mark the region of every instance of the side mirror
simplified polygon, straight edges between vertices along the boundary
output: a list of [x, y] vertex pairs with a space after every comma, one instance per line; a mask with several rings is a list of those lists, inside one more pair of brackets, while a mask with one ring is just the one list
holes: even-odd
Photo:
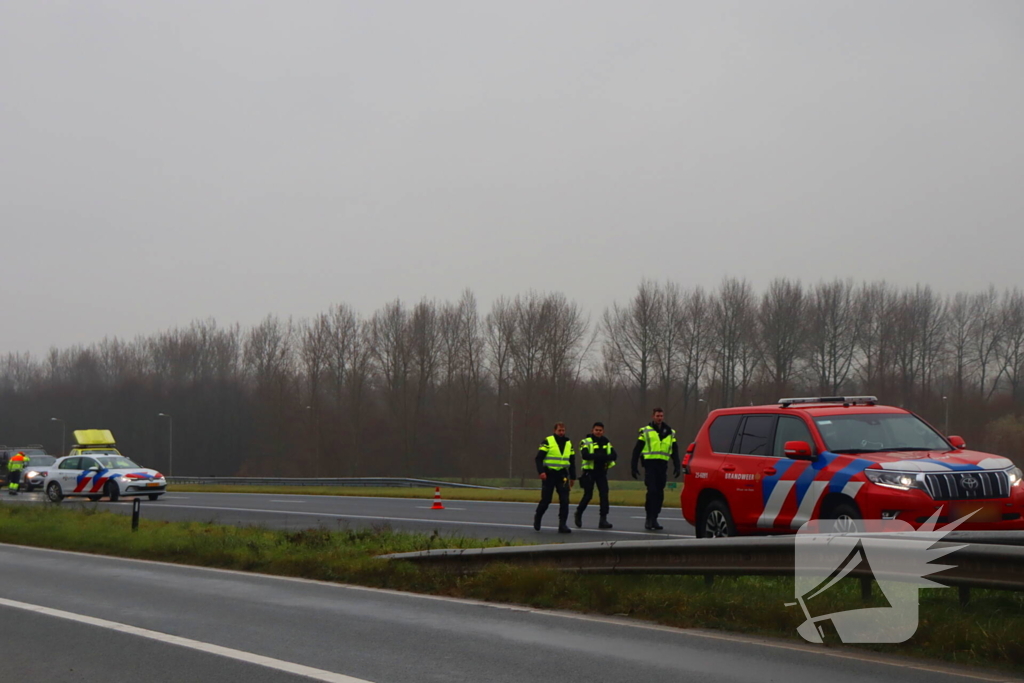
[[953, 435], [955, 436], [949, 436], [948, 440], [953, 447], [953, 448], [958, 450], [966, 448], [966, 442], [962, 437]]
[[810, 445], [804, 441], [787, 441], [784, 446], [784, 453], [786, 457], [797, 459], [805, 459], [810, 460], [814, 459], [813, 452]]

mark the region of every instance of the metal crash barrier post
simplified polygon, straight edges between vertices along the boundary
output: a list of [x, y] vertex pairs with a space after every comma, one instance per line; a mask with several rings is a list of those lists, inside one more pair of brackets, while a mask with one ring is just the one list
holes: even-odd
[[141, 507], [141, 501], [138, 497], [133, 500], [132, 511], [132, 516], [131, 527], [133, 532], [138, 531]]

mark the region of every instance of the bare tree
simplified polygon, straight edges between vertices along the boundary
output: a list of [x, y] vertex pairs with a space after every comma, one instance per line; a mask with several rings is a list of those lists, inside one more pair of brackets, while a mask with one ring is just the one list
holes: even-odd
[[[659, 339], [665, 327], [664, 296], [655, 283], [645, 280], [639, 286], [636, 294], [627, 306], [621, 307], [615, 302], [610, 309], [606, 309], [602, 321], [602, 330], [608, 351], [615, 359], [615, 363], [629, 375], [637, 389], [640, 406], [648, 406], [648, 394], [652, 379], [652, 366], [655, 361]], [[663, 356], [662, 363], [672, 363], [668, 356]]]
[[817, 380], [819, 391], [831, 395], [837, 394], [849, 376], [852, 367], [858, 334], [858, 322], [853, 303], [853, 281], [834, 280], [817, 284], [812, 289], [807, 310], [808, 325], [807, 329], [810, 348], [810, 363]]
[[20, 353], [8, 352], [0, 364], [0, 389], [14, 393], [26, 392], [33, 388], [40, 380], [42, 376], [41, 368], [35, 363], [29, 353]]
[[411, 385], [413, 361], [409, 338], [409, 313], [399, 299], [388, 304], [374, 314], [369, 324], [371, 354], [382, 382], [386, 401], [400, 435], [401, 463], [402, 471], [406, 471], [412, 457], [411, 431], [409, 423], [413, 390]]
[[749, 282], [728, 277], [721, 285], [714, 303], [713, 321], [716, 334], [714, 361], [715, 370], [721, 384], [722, 404], [728, 407], [735, 404], [753, 369], [749, 359], [755, 310], [753, 290]]
[[885, 394], [891, 377], [895, 374], [895, 330], [897, 323], [898, 296], [894, 289], [885, 282], [864, 283], [858, 290], [854, 300], [855, 315], [860, 322], [858, 326], [857, 345], [858, 378], [862, 387], [869, 393]]
[[[678, 338], [680, 342], [680, 381], [682, 385], [683, 404], [685, 409], [695, 402], [714, 350], [714, 344], [716, 337], [712, 317], [716, 308], [714, 299], [699, 287], [684, 295], [683, 314], [676, 324]], [[704, 397], [705, 401], [710, 401], [710, 395]]]
[[331, 360], [333, 332], [330, 317], [326, 314], [320, 314], [308, 322], [300, 324], [298, 334], [300, 340], [299, 355], [304, 373], [304, 378], [308, 397], [309, 431], [312, 435], [312, 446], [308, 450], [308, 454], [313, 463], [312, 469], [315, 476], [320, 476], [320, 462], [323, 452], [321, 425], [322, 408], [321, 401], [322, 386], [328, 374]]
[[599, 413], [604, 419], [610, 421], [615, 417], [616, 395], [621, 387], [624, 379], [624, 371], [619, 363], [618, 358], [609, 345], [604, 345], [601, 349], [600, 362], [596, 363], [591, 374], [598, 397]]
[[589, 320], [577, 302], [570, 300], [561, 293], [553, 293], [546, 297], [544, 305], [544, 317], [547, 321], [543, 336], [543, 355], [545, 360], [546, 380], [550, 388], [553, 401], [552, 409], [558, 412], [563, 412], [579, 381], [590, 346], [587, 342]]
[[483, 384], [483, 368], [485, 349], [485, 341], [481, 331], [481, 323], [475, 295], [467, 288], [461, 296], [457, 305], [458, 333], [461, 341], [458, 346], [460, 354], [458, 368], [457, 379], [462, 391], [463, 421], [467, 424], [478, 418]]
[[300, 340], [299, 355], [304, 372], [309, 404], [315, 412], [319, 408], [321, 387], [329, 370], [333, 332], [330, 317], [326, 314], [320, 314], [310, 321], [299, 323], [298, 334]]
[[803, 351], [805, 306], [803, 288], [799, 281], [793, 282], [785, 278], [777, 278], [770, 283], [762, 298], [758, 314], [758, 331], [755, 342], [769, 379], [778, 397], [786, 393], [793, 376], [797, 360]]
[[[683, 336], [685, 322], [687, 315], [687, 295], [677, 283], [667, 282], [660, 289], [660, 320], [657, 327], [657, 341], [654, 352], [654, 358], [657, 385], [660, 393], [659, 404], [669, 410], [673, 409], [677, 398], [675, 387], [680, 375], [682, 354], [686, 343]], [[683, 410], [686, 411], [689, 396], [684, 388], [677, 397], [682, 399]]]
[[71, 428], [98, 426], [112, 429], [128, 453], [160, 468], [166, 461], [166, 423], [154, 417], [164, 411], [174, 415], [176, 473], [311, 476], [318, 468], [303, 458], [319, 449], [322, 474], [355, 476], [395, 472], [475, 477], [507, 472], [508, 403], [515, 407], [517, 445], [511, 456], [526, 471], [538, 433], [555, 418], [569, 421], [572, 432], [594, 417], [607, 421], [614, 435], [633, 422], [642, 385], [648, 402], [660, 402], [681, 417], [671, 419], [683, 438], [704, 420], [702, 399], [712, 406], [733, 405], [784, 392], [872, 392], [885, 402], [912, 406], [930, 419], [942, 421], [942, 395], [956, 396], [957, 431], [984, 451], [1001, 447], [995, 423], [1024, 407], [1024, 291], [987, 291], [938, 296], [925, 286], [898, 289], [880, 281], [855, 287], [841, 280], [808, 288], [781, 278], [759, 293], [743, 280], [726, 279], [713, 295], [671, 283], [643, 283], [623, 307], [610, 307], [599, 324], [603, 344], [591, 355], [594, 333], [581, 306], [562, 295], [530, 292], [498, 301], [483, 319], [469, 290], [455, 302], [387, 303], [364, 321], [344, 303], [297, 325], [272, 316], [247, 329], [204, 320], [131, 340], [107, 338], [90, 345], [53, 349], [39, 360], [18, 352], [0, 356], [0, 423], [5, 441], [59, 443], [60, 434], [41, 416], [58, 415]]
[[446, 419], [450, 419], [457, 409], [455, 398], [459, 390], [457, 386], [463, 356], [462, 352], [463, 340], [461, 332], [461, 324], [460, 313], [457, 305], [451, 302], [444, 302], [438, 312], [438, 328], [440, 336], [441, 355], [438, 388], [441, 400], [440, 408]]
[[260, 324], [249, 330], [244, 342], [244, 365], [247, 375], [254, 386], [255, 396], [260, 407], [257, 417], [254, 450], [257, 455], [265, 457], [274, 473], [284, 473], [278, 468], [287, 467], [289, 471], [293, 471], [282, 456], [290, 451], [296, 439], [295, 428], [298, 403], [295, 391], [294, 327], [291, 322], [284, 323], [275, 316], [268, 316]]
[[920, 336], [919, 348], [921, 355], [919, 366], [921, 370], [921, 392], [924, 396], [930, 393], [934, 376], [946, 347], [947, 311], [945, 301], [934, 293], [929, 286], [916, 288], [918, 332]]
[[1002, 335], [1003, 341], [998, 350], [998, 358], [1001, 369], [1001, 373], [1005, 376], [1010, 388], [1010, 397], [1015, 403], [1022, 396], [1021, 386], [1024, 381], [1024, 292], [1016, 288], [1005, 293], [1002, 304]]
[[1002, 342], [1004, 329], [998, 295], [993, 286], [984, 292], [971, 296], [972, 315], [971, 345], [974, 363], [977, 369], [978, 381], [978, 396], [987, 401], [996, 389], [1000, 371], [996, 370], [996, 375], [989, 384], [989, 377], [998, 355], [998, 351]]
[[971, 303], [971, 297], [965, 293], [959, 292], [950, 298], [947, 305], [948, 317], [947, 335], [953, 387], [953, 395], [957, 398], [958, 402], [962, 401], [973, 363], [973, 358], [971, 352], [971, 346], [975, 325], [975, 310]]
[[346, 403], [346, 396], [358, 398], [351, 395], [351, 391], [362, 392], [366, 378], [366, 362], [368, 354], [363, 334], [363, 325], [354, 310], [346, 304], [340, 304], [331, 308], [329, 315], [329, 353], [327, 359], [336, 405], [341, 409], [357, 407], [358, 402]]
[[[409, 328], [408, 336], [412, 372], [415, 379], [412, 408], [408, 426], [407, 467], [413, 468], [412, 456], [417, 452], [418, 440], [427, 409], [428, 400], [435, 387], [437, 373], [440, 361], [441, 340], [438, 310], [434, 302], [424, 300], [414, 307], [408, 321]], [[435, 462], [432, 466], [437, 467], [439, 463]]]
[[512, 315], [514, 323], [509, 351], [512, 362], [510, 374], [516, 388], [528, 406], [532, 406], [545, 372], [545, 343], [546, 329], [550, 322], [549, 317], [553, 310], [545, 305], [545, 297], [535, 292], [530, 292], [525, 295], [517, 295], [512, 303]]
[[511, 348], [514, 342], [515, 330], [515, 314], [512, 303], [504, 297], [499, 297], [494, 303], [485, 320], [486, 347], [490, 371], [496, 386], [496, 412], [500, 412], [501, 404], [509, 399], [509, 386], [512, 362]]
[[279, 387], [287, 382], [293, 368], [293, 342], [294, 330], [291, 322], [283, 323], [275, 315], [266, 317], [261, 323], [250, 330], [244, 344], [244, 362], [248, 375], [256, 384], [258, 388], [267, 388], [275, 385]]

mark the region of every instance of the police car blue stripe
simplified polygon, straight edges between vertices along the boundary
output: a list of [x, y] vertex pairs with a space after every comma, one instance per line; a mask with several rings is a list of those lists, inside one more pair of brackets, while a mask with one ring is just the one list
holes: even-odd
[[[872, 461], [858, 458], [853, 460], [833, 475], [829, 485], [829, 493], [841, 493], [847, 484], [853, 476], [862, 472], [873, 464], [876, 464]], [[835, 454], [829, 453], [829, 455], [835, 456]]]
[[787, 471], [796, 461], [792, 460], [783, 460], [781, 459], [773, 465], [777, 471], [774, 475], [763, 477], [762, 482], [763, 506], [766, 506], [772, 492], [776, 485]]
[[92, 479], [89, 485], [94, 485], [96, 481], [104, 477], [109, 470], [107, 467], [97, 472], [84, 471], [77, 476], [76, 483], [81, 484], [86, 479]]
[[829, 452], [823, 452], [804, 470], [796, 480], [794, 486], [797, 507], [799, 507], [811, 484], [815, 480], [822, 470], [828, 467], [838, 456]]

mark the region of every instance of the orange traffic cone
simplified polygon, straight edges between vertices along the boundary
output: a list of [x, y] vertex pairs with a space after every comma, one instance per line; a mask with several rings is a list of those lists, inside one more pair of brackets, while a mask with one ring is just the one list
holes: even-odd
[[445, 509], [441, 501], [440, 487], [435, 487], [435, 491], [433, 504], [430, 509], [435, 510], [441, 510]]

